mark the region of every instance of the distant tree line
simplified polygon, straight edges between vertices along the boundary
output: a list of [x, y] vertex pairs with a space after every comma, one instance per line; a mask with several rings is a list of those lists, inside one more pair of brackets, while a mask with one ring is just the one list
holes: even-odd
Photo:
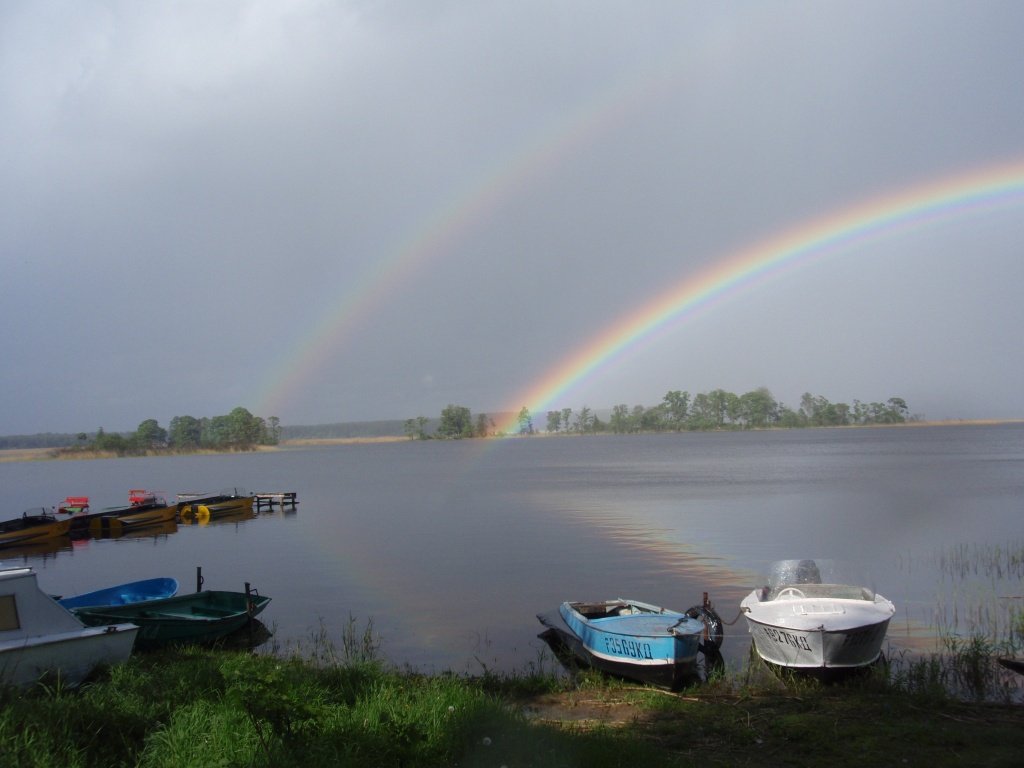
[[[439, 420], [432, 420], [422, 416], [406, 420], [404, 424], [406, 436], [412, 439], [455, 439], [490, 436], [495, 433], [495, 423], [485, 414], [479, 414], [474, 421], [470, 408], [449, 404], [442, 412]], [[436, 424], [436, 430], [432, 433], [428, 432], [428, 425]]]
[[227, 415], [197, 418], [190, 416], [176, 416], [171, 419], [168, 429], [163, 429], [155, 418], [141, 422], [134, 433], [105, 432], [101, 427], [91, 439], [86, 433], [78, 433], [78, 443], [62, 450], [69, 452], [84, 451], [114, 452], [119, 456], [136, 456], [159, 452], [187, 452], [199, 449], [220, 450], [249, 450], [258, 445], [275, 445], [279, 442], [282, 428], [277, 417], [266, 419], [252, 415], [246, 408], [237, 407]]
[[[577, 412], [567, 408], [547, 412], [546, 429], [547, 433], [613, 433], [617, 434], [748, 429], [822, 427], [904, 423], [911, 419], [905, 400], [896, 396], [884, 402], [863, 403], [855, 399], [852, 407], [845, 403], [831, 403], [825, 397], [804, 393], [799, 407], [795, 410], [776, 400], [767, 388], [761, 387], [740, 396], [720, 389], [692, 396], [686, 391], [669, 391], [660, 403], [651, 407], [621, 404], [614, 407], [607, 422], [601, 421], [589, 407], [584, 406]], [[495, 423], [485, 413], [474, 418], [469, 408], [450, 404], [443, 410], [435, 433], [428, 433], [425, 426], [431, 421], [423, 416], [405, 420], [405, 433], [411, 439], [453, 439], [495, 436]], [[536, 432], [530, 411], [524, 407], [518, 414], [513, 434], [530, 435]]]
[[718, 389], [691, 397], [689, 392], [676, 390], [668, 392], [660, 403], [654, 407], [635, 406], [631, 409], [625, 404], [615, 406], [607, 424], [601, 422], [585, 407], [574, 417], [568, 409], [548, 412], [547, 431], [635, 433], [640, 432], [670, 432], [736, 429], [795, 428], [905, 423], [909, 417], [909, 411], [903, 398], [893, 397], [882, 403], [875, 402], [868, 404], [855, 400], [852, 408], [844, 403], [831, 403], [825, 397], [804, 393], [799, 408], [793, 410], [775, 399], [767, 388], [762, 387], [741, 395]]
[[13, 435], [0, 437], [0, 450], [15, 449], [39, 449], [63, 447], [75, 444], [78, 435], [69, 433], [39, 433], [31, 435]]

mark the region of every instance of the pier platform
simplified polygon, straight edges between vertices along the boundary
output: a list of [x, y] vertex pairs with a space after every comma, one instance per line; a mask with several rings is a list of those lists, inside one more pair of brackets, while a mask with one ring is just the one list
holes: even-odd
[[276, 492], [272, 493], [259, 493], [255, 494], [254, 505], [257, 511], [263, 507], [273, 508], [274, 506], [287, 507], [294, 507], [298, 504], [296, 492]]

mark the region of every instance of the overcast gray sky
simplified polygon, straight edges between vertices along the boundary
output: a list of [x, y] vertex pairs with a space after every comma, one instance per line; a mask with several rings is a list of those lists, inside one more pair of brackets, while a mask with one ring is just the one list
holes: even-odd
[[905, 398], [912, 412], [933, 418], [1024, 418], [1024, 171], [1015, 197], [860, 244], [753, 286], [647, 339], [545, 402], [518, 402], [593, 339], [668, 291], [738, 252], [857, 204], [987, 169], [1024, 167], [1024, 4], [1012, 2], [713, 2], [280, 2], [61, 2], [4, 0], [0, 5], [0, 271], [4, 306], [0, 334], [0, 434], [134, 429], [143, 419], [221, 415], [239, 406], [289, 425], [438, 415], [450, 403], [489, 413], [525, 405], [544, 408], [656, 405], [668, 390], [745, 392], [763, 386], [793, 408], [806, 390], [837, 403]]

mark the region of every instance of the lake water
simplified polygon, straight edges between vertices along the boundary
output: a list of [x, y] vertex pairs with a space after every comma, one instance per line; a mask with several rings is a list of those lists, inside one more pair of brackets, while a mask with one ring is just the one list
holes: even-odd
[[[890, 651], [931, 649], [938, 629], [968, 634], [977, 619], [961, 601], [975, 594], [1002, 611], [1019, 610], [1024, 583], [1021, 572], [987, 573], [973, 552], [1024, 547], [1024, 424], [995, 425], [511, 439], [502, 441], [404, 442], [303, 447], [251, 454], [82, 461], [0, 463], [4, 517], [14, 517], [27, 507], [54, 505], [68, 495], [90, 495], [94, 509], [126, 503], [129, 489], [214, 492], [234, 485], [256, 492], [296, 491], [300, 503], [295, 511], [275, 509], [246, 519], [178, 526], [132, 538], [87, 540], [45, 551], [0, 551], [4, 564], [32, 564], [47, 592], [68, 595], [142, 577], [174, 576], [186, 592], [195, 589], [197, 566], [202, 568], [206, 588], [241, 590], [245, 582], [274, 599], [262, 617], [281, 647], [305, 644], [323, 629], [338, 643], [352, 616], [360, 627], [371, 618], [388, 660], [427, 671], [515, 671], [538, 659], [545, 650], [535, 613], [553, 610], [561, 601], [628, 597], [681, 610], [699, 603], [706, 590], [727, 622], [737, 618], [739, 602], [772, 560], [809, 557], [834, 558], [853, 563], [898, 609], [889, 631]], [[727, 627], [725, 658], [742, 664], [750, 645], [744, 620]], [[950, 574], [950, 552], [957, 555], [971, 573]]]

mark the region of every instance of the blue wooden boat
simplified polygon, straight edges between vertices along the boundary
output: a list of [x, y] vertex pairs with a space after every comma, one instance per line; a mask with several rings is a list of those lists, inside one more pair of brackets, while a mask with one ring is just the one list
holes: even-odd
[[[583, 664], [616, 676], [672, 689], [694, 682], [698, 678], [697, 657], [704, 644], [716, 649], [721, 640], [721, 623], [713, 627], [708, 619], [717, 619], [709, 605], [682, 613], [633, 600], [618, 599], [600, 602], [566, 602], [561, 605], [557, 616], [538, 615], [538, 619], [549, 629], [540, 636], [553, 645], [552, 641], [557, 641]], [[700, 612], [707, 611], [710, 617]]]
[[67, 608], [114, 606], [172, 597], [177, 593], [179, 585], [175, 578], [153, 578], [123, 584], [59, 599], [58, 603]]

